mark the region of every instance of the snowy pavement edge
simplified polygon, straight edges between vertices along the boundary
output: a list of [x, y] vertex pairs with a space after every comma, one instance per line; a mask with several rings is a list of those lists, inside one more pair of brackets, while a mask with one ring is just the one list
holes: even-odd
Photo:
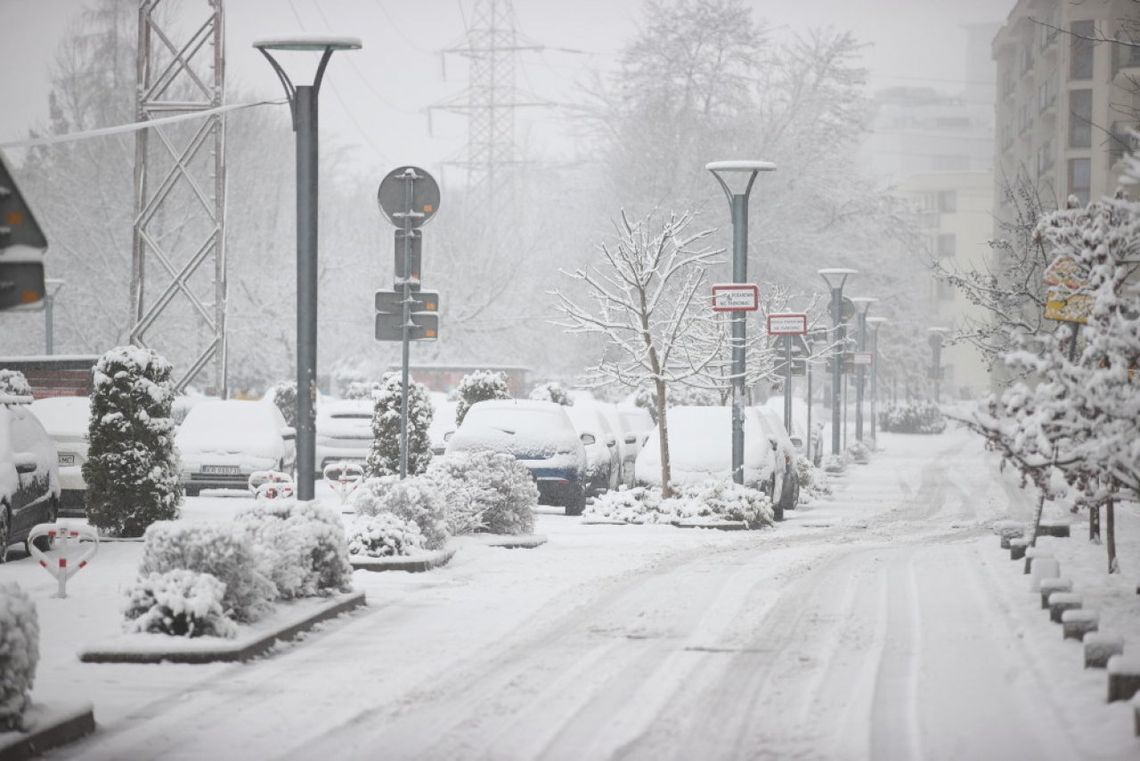
[[0, 761], [20, 761], [38, 756], [47, 751], [75, 741], [95, 731], [93, 708], [89, 702], [62, 707], [43, 705], [33, 705], [27, 717], [30, 728], [27, 732], [0, 732]]

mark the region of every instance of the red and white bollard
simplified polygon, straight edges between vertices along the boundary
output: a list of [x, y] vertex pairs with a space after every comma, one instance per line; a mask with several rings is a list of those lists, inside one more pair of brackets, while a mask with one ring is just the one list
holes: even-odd
[[[73, 575], [86, 566], [88, 562], [97, 552], [99, 540], [98, 532], [92, 527], [85, 525], [70, 526], [62, 523], [56, 524], [39, 524], [33, 527], [28, 536], [28, 546], [32, 555], [42, 567], [58, 580], [58, 591], [55, 597], [66, 598], [66, 583]], [[68, 557], [67, 550], [72, 539], [78, 544], [81, 540], [87, 540], [91, 543], [85, 552], [77, 559]], [[57, 557], [50, 557], [35, 545], [35, 539], [45, 535], [54, 540], [53, 553], [58, 552]]]
[[323, 471], [324, 477], [332, 489], [339, 497], [341, 505], [344, 505], [349, 495], [363, 482], [363, 468], [358, 464], [350, 462], [337, 462], [326, 465]]
[[257, 499], [273, 499], [293, 496], [295, 490], [293, 478], [288, 474], [278, 471], [255, 471], [249, 476], [248, 487]]

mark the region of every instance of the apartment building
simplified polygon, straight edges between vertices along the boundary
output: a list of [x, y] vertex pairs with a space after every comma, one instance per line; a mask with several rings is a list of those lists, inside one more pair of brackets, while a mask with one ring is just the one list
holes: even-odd
[[1022, 179], [1029, 182], [1047, 207], [1061, 207], [1070, 195], [1087, 204], [1090, 199], [1112, 194], [1117, 188], [1124, 153], [1136, 144], [1131, 132], [1137, 125], [1140, 112], [1140, 45], [1123, 43], [1140, 43], [1140, 4], [1129, 0], [1019, 0], [991, 43], [998, 85], [995, 113], [995, 194], [998, 220], [1012, 218], [1003, 200], [1003, 187]]

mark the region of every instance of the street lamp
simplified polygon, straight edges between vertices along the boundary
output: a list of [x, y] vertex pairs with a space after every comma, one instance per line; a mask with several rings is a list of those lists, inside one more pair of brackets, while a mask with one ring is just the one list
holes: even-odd
[[870, 326], [872, 343], [871, 399], [871, 438], [874, 442], [877, 437], [877, 406], [879, 357], [878, 350], [878, 334], [880, 327], [888, 321], [886, 317], [867, 317], [865, 321]]
[[[317, 261], [318, 193], [318, 94], [324, 71], [334, 51], [361, 49], [361, 41], [357, 38], [305, 36], [257, 40], [253, 44], [267, 59], [284, 87], [291, 111], [293, 128], [296, 134], [297, 262], [297, 322], [296, 495], [299, 500], [308, 501], [314, 498], [315, 452], [315, 403], [317, 391], [317, 293], [318, 271]], [[277, 60], [270, 54], [270, 50], [288, 52], [320, 52], [321, 56], [312, 85], [294, 85]]]
[[45, 354], [54, 355], [54, 299], [65, 284], [65, 280], [54, 278], [45, 278], [44, 308], [45, 312]]
[[940, 382], [942, 377], [941, 356], [944, 334], [948, 333], [950, 329], [943, 327], [931, 327], [927, 329], [929, 334], [928, 340], [932, 350], [931, 363], [929, 375], [934, 384], [934, 401], [936, 404], [940, 403]]
[[842, 327], [842, 291], [847, 280], [850, 276], [858, 274], [857, 270], [845, 268], [826, 268], [817, 271], [831, 290], [831, 308], [834, 332], [833, 337], [834, 343], [838, 350], [833, 359], [832, 386], [832, 454], [838, 456], [840, 452], [840, 393], [843, 345], [845, 333]]
[[[730, 204], [733, 233], [733, 283], [747, 283], [747, 221], [748, 198], [758, 172], [776, 171], [775, 164], [763, 161], [736, 161], [709, 162], [705, 168], [711, 172], [723, 190]], [[731, 319], [732, 354], [732, 470], [734, 483], [743, 484], [744, 439], [743, 435], [746, 326], [744, 311], [733, 311]]]
[[[867, 314], [872, 304], [879, 300], [875, 297], [851, 297], [850, 301], [855, 304], [858, 316], [859, 340], [859, 353], [866, 353]], [[863, 409], [865, 378], [865, 367], [861, 363], [858, 367], [856, 383], [856, 440], [861, 443], [863, 439]]]

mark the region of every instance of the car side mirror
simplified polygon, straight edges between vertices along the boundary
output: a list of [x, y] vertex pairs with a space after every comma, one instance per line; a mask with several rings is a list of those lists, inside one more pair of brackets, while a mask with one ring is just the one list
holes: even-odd
[[14, 454], [13, 458], [16, 471], [19, 474], [25, 474], [34, 473], [37, 469], [38, 465], [38, 461], [34, 453], [30, 452], [19, 452]]
[[592, 445], [596, 443], [596, 439], [593, 434], [587, 433], [583, 433], [580, 435], [580, 439], [583, 445]]
[[634, 444], [637, 442], [637, 438], [634, 434], [630, 434], [625, 436], [624, 441], [625, 444]]
[[778, 447], [778, 444], [776, 440], [772, 439], [769, 440], [771, 450], [776, 451]]
[[453, 436], [455, 432], [456, 431], [449, 431], [444, 434], [443, 439], [444, 442], [449, 442]]
[[612, 447], [616, 446], [616, 442], [617, 443], [615, 438], [611, 436], [611, 437], [608, 438], [606, 442], [608, 447]]
[[281, 435], [284, 440], [294, 440], [296, 437], [296, 431], [294, 427], [288, 426], [284, 426], [281, 430]]

